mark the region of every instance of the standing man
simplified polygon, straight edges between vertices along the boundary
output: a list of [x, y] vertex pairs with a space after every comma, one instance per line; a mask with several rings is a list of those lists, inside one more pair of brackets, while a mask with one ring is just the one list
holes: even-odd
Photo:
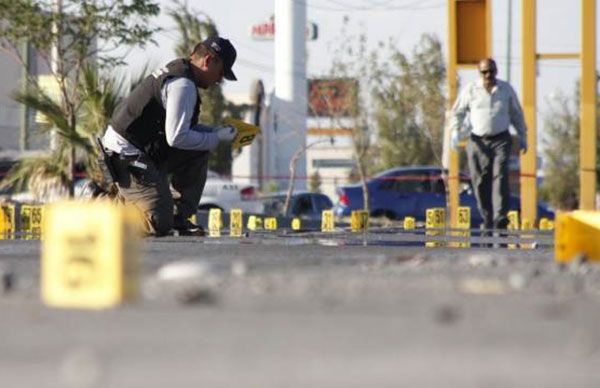
[[[461, 139], [468, 138], [467, 149], [468, 164], [478, 206], [486, 229], [505, 229], [508, 224], [509, 196], [508, 165], [512, 144], [508, 126], [512, 124], [518, 133], [520, 151], [527, 152], [527, 131], [521, 106], [512, 87], [506, 82], [496, 79], [497, 67], [494, 59], [488, 58], [480, 61], [478, 65], [480, 79], [467, 85], [458, 98], [453, 108], [450, 120], [451, 138], [451, 146], [456, 150]], [[470, 123], [464, 122], [468, 114]]]
[[169, 234], [173, 228], [181, 235], [204, 235], [204, 230], [187, 220], [196, 210], [206, 181], [209, 152], [215, 149], [219, 142], [232, 142], [238, 131], [230, 126], [213, 127], [197, 123], [201, 104], [198, 88], [206, 89], [221, 82], [223, 78], [236, 81], [232, 68], [236, 58], [236, 51], [230, 41], [221, 37], [213, 36], [196, 45], [190, 57], [176, 59], [147, 77], [116, 108], [102, 141], [104, 147], [107, 152], [119, 193], [122, 198], [139, 206], [146, 214], [146, 233], [158, 236]]

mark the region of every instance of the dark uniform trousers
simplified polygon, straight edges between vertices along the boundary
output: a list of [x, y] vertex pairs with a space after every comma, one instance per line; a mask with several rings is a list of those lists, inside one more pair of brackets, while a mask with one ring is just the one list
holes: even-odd
[[187, 219], [197, 212], [197, 207], [203, 191], [207, 175], [209, 151], [184, 150], [169, 148], [168, 155], [165, 161], [161, 163], [156, 163], [145, 154], [121, 157], [117, 154], [119, 168], [117, 183], [119, 190], [119, 195], [127, 202], [131, 202], [143, 210], [146, 216], [146, 229], [147, 233], [159, 236], [168, 234], [174, 227], [183, 226]]
[[507, 214], [509, 209], [509, 171], [508, 167], [512, 141], [508, 130], [497, 135], [491, 136], [478, 136], [471, 134], [467, 147], [468, 163], [474, 190], [480, 213], [484, 221], [484, 225], [486, 229], [496, 228], [505, 229], [508, 224]]

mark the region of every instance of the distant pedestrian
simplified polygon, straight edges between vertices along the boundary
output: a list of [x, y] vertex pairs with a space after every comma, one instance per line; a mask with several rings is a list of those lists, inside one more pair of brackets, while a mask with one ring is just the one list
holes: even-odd
[[484, 221], [485, 228], [505, 229], [509, 222], [507, 216], [509, 208], [509, 160], [512, 144], [509, 128], [511, 124], [517, 130], [520, 151], [527, 152], [527, 130], [522, 110], [515, 92], [509, 83], [496, 79], [497, 67], [494, 59], [488, 58], [480, 61], [478, 65], [480, 80], [469, 83], [461, 93], [456, 101], [450, 118], [451, 146], [456, 150], [460, 140], [467, 138], [467, 154], [470, 173], [480, 213]]
[[168, 235], [174, 228], [181, 235], [204, 235], [202, 228], [190, 222], [189, 217], [197, 212], [197, 207], [206, 181], [209, 152], [215, 149], [220, 142], [232, 142], [238, 132], [234, 127], [226, 126], [215, 127], [198, 123], [201, 100], [197, 88], [207, 89], [225, 79], [236, 80], [232, 67], [236, 58], [236, 51], [230, 41], [221, 37], [213, 36], [198, 44], [189, 57], [176, 59], [147, 77], [117, 106], [103, 139], [103, 146], [110, 155], [110, 163], [119, 194], [124, 200], [134, 203], [145, 211], [147, 232], [157, 236]]

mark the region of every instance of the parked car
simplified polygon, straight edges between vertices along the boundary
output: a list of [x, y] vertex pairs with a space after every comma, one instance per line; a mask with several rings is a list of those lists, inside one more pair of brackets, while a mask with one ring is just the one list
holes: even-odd
[[[375, 217], [384, 216], [391, 219], [402, 219], [409, 216], [421, 221], [425, 220], [426, 209], [446, 206], [445, 185], [441, 175], [443, 169], [433, 166], [424, 166], [422, 167], [401, 167], [384, 171], [371, 178], [367, 183], [369, 194], [369, 204], [370, 214]], [[337, 188], [338, 201], [334, 208], [334, 214], [339, 217], [351, 215], [351, 211], [363, 208], [363, 194], [362, 185], [358, 184], [341, 186]], [[460, 204], [471, 208], [471, 225], [476, 226], [483, 222], [478, 210], [468, 174], [461, 173], [459, 177], [461, 185]], [[538, 204], [538, 218], [545, 217], [554, 220], [554, 211], [545, 203], [541, 201]], [[520, 198], [511, 194], [509, 201], [510, 210], [520, 211]]]
[[264, 205], [264, 214], [267, 216], [277, 216], [298, 217], [307, 220], [320, 220], [323, 210], [327, 210], [332, 208], [333, 204], [330, 198], [326, 194], [311, 192], [297, 192], [293, 193], [290, 199], [290, 203], [287, 214], [283, 214], [284, 206], [287, 193], [283, 192], [268, 194], [262, 197]]
[[244, 213], [259, 214], [263, 213], [263, 203], [258, 197], [258, 191], [256, 187], [250, 184], [242, 184], [236, 183], [229, 179], [222, 177], [215, 172], [209, 171], [203, 193], [198, 206], [198, 210], [205, 210], [213, 208], [217, 208], [229, 213], [231, 209], [240, 208]]

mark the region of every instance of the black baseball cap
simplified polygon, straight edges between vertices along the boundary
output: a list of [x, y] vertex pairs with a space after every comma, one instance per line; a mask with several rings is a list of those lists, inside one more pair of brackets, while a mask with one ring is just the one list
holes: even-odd
[[224, 64], [224, 78], [230, 80], [238, 80], [232, 70], [232, 67], [236, 59], [237, 53], [235, 49], [229, 40], [222, 38], [218, 36], [211, 36], [206, 39], [203, 43], [204, 46], [213, 52], [220, 57]]

